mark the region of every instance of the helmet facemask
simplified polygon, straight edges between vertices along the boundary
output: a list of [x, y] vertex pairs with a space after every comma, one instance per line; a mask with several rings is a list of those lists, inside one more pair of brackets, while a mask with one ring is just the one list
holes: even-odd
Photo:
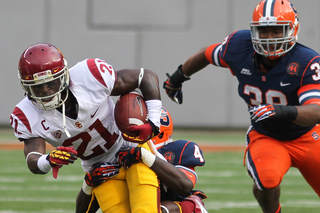
[[[286, 53], [291, 50], [294, 46], [296, 42], [297, 38], [296, 32], [293, 31], [296, 30], [290, 26], [294, 26], [291, 21], [277, 21], [274, 16], [275, 21], [267, 21], [251, 22], [251, 31], [252, 41], [254, 49], [257, 53], [272, 59], [275, 59]], [[283, 36], [279, 38], [269, 38], [265, 39], [260, 37], [259, 32], [263, 27], [282, 27]], [[265, 17], [261, 18], [262, 19]]]
[[[36, 107], [42, 110], [49, 110], [57, 108], [61, 106], [65, 102], [68, 97], [69, 73], [68, 69], [66, 65], [66, 61], [64, 61], [65, 65], [61, 70], [52, 75], [52, 70], [48, 70], [36, 73], [28, 80], [24, 79], [19, 75], [20, 81], [23, 88], [29, 98]], [[47, 87], [54, 92], [48, 95], [46, 94], [44, 95], [40, 92], [43, 87]], [[64, 97], [62, 97], [62, 92], [66, 91]]]
[[[292, 49], [296, 43], [298, 38], [298, 34], [300, 29], [299, 19], [297, 11], [293, 5], [287, 0], [262, 0], [255, 8], [253, 13], [252, 20], [250, 24], [251, 32], [251, 38], [254, 50], [259, 54], [273, 60], [278, 58]], [[258, 32], [262, 30], [262, 31], [266, 30], [268, 34], [269, 32], [273, 33], [272, 38], [266, 35], [263, 35], [263, 32]], [[278, 34], [282, 30], [282, 35]], [[262, 27], [264, 27], [271, 27], [268, 29]], [[274, 29], [269, 29], [272, 27]]]

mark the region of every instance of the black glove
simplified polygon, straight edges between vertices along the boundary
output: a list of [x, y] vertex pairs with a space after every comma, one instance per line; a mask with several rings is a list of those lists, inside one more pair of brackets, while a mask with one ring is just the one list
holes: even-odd
[[128, 169], [132, 164], [142, 162], [141, 155], [141, 147], [124, 147], [119, 150], [116, 155], [118, 159], [118, 163], [121, 164], [124, 168]]
[[190, 77], [186, 77], [183, 73], [182, 70], [182, 66], [181, 64], [178, 68], [171, 76], [167, 73], [166, 74], [168, 78], [165, 82], [164, 81], [163, 87], [165, 90], [170, 99], [177, 103], [182, 104], [183, 100], [182, 87], [182, 83], [185, 81], [190, 79]]
[[90, 187], [98, 186], [108, 180], [119, 174], [119, 170], [121, 166], [119, 164], [109, 163], [95, 163], [87, 174], [86, 174], [84, 179], [85, 179], [87, 185], [92, 186]]

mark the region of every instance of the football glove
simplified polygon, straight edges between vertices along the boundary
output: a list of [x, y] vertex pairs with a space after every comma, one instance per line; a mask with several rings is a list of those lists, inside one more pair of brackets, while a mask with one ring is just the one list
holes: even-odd
[[47, 159], [52, 167], [58, 166], [67, 165], [70, 163], [74, 163], [74, 162], [77, 158], [77, 151], [72, 147], [68, 147], [58, 146], [58, 147], [49, 153], [46, 159]]
[[177, 103], [182, 104], [183, 100], [182, 85], [183, 82], [190, 79], [190, 77], [186, 77], [183, 73], [182, 70], [182, 66], [181, 64], [178, 68], [171, 76], [167, 73], [166, 74], [168, 78], [165, 82], [164, 81], [163, 87], [165, 90], [170, 99]]
[[68, 147], [58, 146], [58, 147], [49, 153], [46, 158], [49, 162], [52, 167], [53, 175], [53, 176], [55, 179], [57, 178], [59, 169], [63, 166], [61, 165], [67, 165], [70, 163], [74, 163], [74, 162], [77, 158], [77, 151], [72, 147]]
[[152, 121], [149, 120], [148, 123], [141, 125], [132, 126], [128, 127], [128, 130], [131, 131], [135, 132], [139, 132], [139, 135], [135, 137], [136, 136], [130, 136], [124, 133], [122, 133], [123, 138], [128, 141], [137, 143], [142, 144], [160, 133], [159, 130], [159, 128], [154, 125]]
[[95, 163], [91, 168], [87, 174], [86, 174], [84, 179], [85, 179], [86, 184], [92, 187], [98, 186], [110, 179], [119, 174], [119, 169], [122, 167], [118, 164], [112, 163]]
[[124, 168], [128, 169], [132, 164], [142, 162], [141, 155], [141, 147], [124, 147], [119, 150], [116, 155], [118, 159], [118, 163], [122, 165]]
[[283, 119], [287, 119], [293, 122], [296, 118], [298, 113], [296, 107], [292, 106], [275, 105], [271, 104], [264, 104], [249, 108], [249, 112], [251, 113], [250, 118], [256, 122], [269, 118]]

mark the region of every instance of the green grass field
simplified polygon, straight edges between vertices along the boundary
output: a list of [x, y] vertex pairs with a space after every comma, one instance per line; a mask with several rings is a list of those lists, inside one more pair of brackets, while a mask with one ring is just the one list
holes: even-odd
[[[0, 166], [1, 170], [0, 181], [0, 213], [70, 213], [74, 212], [76, 196], [82, 184], [83, 177], [83, 173], [79, 160], [73, 165], [60, 168], [58, 179], [53, 179], [51, 172], [47, 175], [33, 175], [27, 168], [22, 150], [0, 150]], [[252, 179], [247, 175], [245, 167], [243, 167], [243, 152], [207, 152], [203, 149], [206, 160], [206, 165], [197, 169], [198, 177], [198, 182], [196, 188], [202, 190], [208, 195], [208, 199], [204, 200], [208, 212], [233, 213], [261, 212], [259, 207], [252, 194]], [[281, 186], [282, 190], [281, 198], [282, 212], [298, 213], [303, 212], [313, 213], [320, 212], [320, 201], [318, 197], [301, 176], [298, 170], [292, 168], [285, 177]], [[199, 140], [199, 144], [211, 143], [214, 144], [237, 145], [244, 145], [244, 131], [232, 132], [208, 132], [176, 131], [174, 135], [175, 139], [190, 139], [195, 141]], [[6, 140], [10, 139], [6, 136]]]

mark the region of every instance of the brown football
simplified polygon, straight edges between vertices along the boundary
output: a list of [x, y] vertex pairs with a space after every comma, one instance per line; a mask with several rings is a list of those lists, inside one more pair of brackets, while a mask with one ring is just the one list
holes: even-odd
[[116, 123], [121, 132], [122, 132], [130, 136], [138, 136], [137, 132], [128, 131], [127, 127], [135, 125], [141, 125], [147, 123], [147, 109], [146, 104], [142, 96], [136, 92], [131, 92], [126, 94], [119, 97], [115, 105], [115, 107], [114, 114]]

